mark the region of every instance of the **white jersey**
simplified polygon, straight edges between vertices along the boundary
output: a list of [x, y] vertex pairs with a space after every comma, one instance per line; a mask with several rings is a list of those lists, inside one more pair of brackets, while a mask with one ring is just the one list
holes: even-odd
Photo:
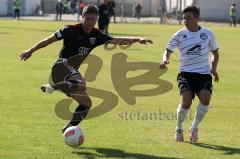
[[210, 58], [209, 52], [217, 50], [218, 48], [213, 32], [205, 28], [201, 28], [196, 32], [191, 32], [185, 28], [182, 29], [175, 33], [167, 45], [166, 49], [170, 50], [170, 51], [174, 52], [176, 48], [178, 48], [180, 52], [180, 72], [190, 72], [204, 74], [211, 74], [210, 60], [209, 56]]

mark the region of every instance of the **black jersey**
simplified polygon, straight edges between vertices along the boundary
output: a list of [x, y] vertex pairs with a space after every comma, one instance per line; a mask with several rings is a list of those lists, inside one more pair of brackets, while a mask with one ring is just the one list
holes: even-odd
[[83, 61], [86, 58], [94, 48], [105, 43], [113, 38], [99, 31], [98, 29], [94, 28], [91, 33], [86, 33], [83, 29], [81, 22], [80, 24], [72, 25], [68, 25], [61, 29], [56, 32], [55, 35], [58, 40], [62, 40], [63, 38], [63, 45], [59, 55], [60, 58], [63, 58], [68, 59], [73, 56], [78, 55], [82, 56]]

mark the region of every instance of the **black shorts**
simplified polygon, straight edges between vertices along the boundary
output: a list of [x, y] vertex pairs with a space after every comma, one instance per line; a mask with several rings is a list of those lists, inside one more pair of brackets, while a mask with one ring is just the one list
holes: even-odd
[[74, 75], [76, 74], [80, 74], [78, 70], [78, 68], [76, 68], [68, 64], [67, 59], [61, 58], [59, 58], [54, 64], [52, 68], [52, 74], [51, 72], [52, 81], [55, 83], [57, 83], [68, 80], [69, 77]]
[[[74, 76], [72, 75], [80, 74], [78, 70], [78, 68], [76, 68], [68, 64], [67, 59], [61, 58], [59, 58], [55, 63], [52, 68], [51, 76], [50, 77], [50, 83], [51, 85], [61, 82], [70, 80], [69, 79], [69, 77]], [[65, 95], [69, 96], [69, 94], [67, 94]]]
[[191, 72], [180, 72], [177, 77], [178, 87], [180, 91], [180, 95], [181, 94], [185, 91], [192, 91], [193, 93], [193, 98], [194, 100], [195, 94], [198, 95], [198, 93], [202, 90], [208, 90], [211, 94], [212, 92], [212, 76], [209, 74], [189, 73]]

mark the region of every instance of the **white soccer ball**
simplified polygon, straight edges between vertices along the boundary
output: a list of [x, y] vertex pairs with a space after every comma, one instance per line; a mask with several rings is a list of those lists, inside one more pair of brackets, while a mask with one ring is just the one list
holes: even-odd
[[81, 145], [84, 141], [84, 137], [83, 133], [81, 129], [75, 126], [70, 126], [72, 127], [67, 128], [64, 133], [63, 135], [64, 139], [64, 141], [68, 146], [73, 147], [77, 147]]

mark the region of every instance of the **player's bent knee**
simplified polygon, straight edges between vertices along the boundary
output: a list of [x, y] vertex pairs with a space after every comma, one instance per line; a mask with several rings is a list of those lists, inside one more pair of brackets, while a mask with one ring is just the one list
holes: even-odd
[[80, 84], [79, 87], [79, 91], [84, 92], [86, 91], [86, 85], [82, 84]]
[[185, 109], [189, 109], [191, 107], [191, 103], [186, 103], [182, 102], [181, 105], [181, 107]]
[[88, 100], [84, 99], [86, 100], [80, 99], [76, 99], [75, 97], [75, 99], [79, 104], [89, 107], [87, 108], [91, 108], [92, 104], [92, 103], [91, 99], [86, 99]]
[[181, 104], [182, 108], [187, 109], [191, 107], [192, 102], [192, 98], [182, 98]]
[[92, 102], [90, 98], [85, 92], [80, 91], [76, 92], [70, 96], [78, 102], [78, 103], [86, 106], [90, 108], [92, 106]]
[[84, 80], [69, 80], [70, 83], [74, 86], [75, 86], [75, 88], [79, 91], [83, 92], [86, 91], [86, 84]]
[[80, 100], [80, 103], [83, 105], [88, 106], [86, 107], [91, 108], [92, 104], [92, 102], [90, 98], [85, 98], [87, 99]]
[[205, 106], [208, 106], [210, 104], [210, 100], [204, 99], [205, 100], [200, 100], [200, 103]]
[[198, 93], [200, 94], [198, 96], [200, 101], [203, 105], [208, 106], [210, 103], [211, 96], [211, 92], [207, 91], [208, 90], [204, 90]]
[[211, 95], [207, 94], [202, 94], [199, 98], [200, 101], [203, 105], [208, 106], [210, 103]]

